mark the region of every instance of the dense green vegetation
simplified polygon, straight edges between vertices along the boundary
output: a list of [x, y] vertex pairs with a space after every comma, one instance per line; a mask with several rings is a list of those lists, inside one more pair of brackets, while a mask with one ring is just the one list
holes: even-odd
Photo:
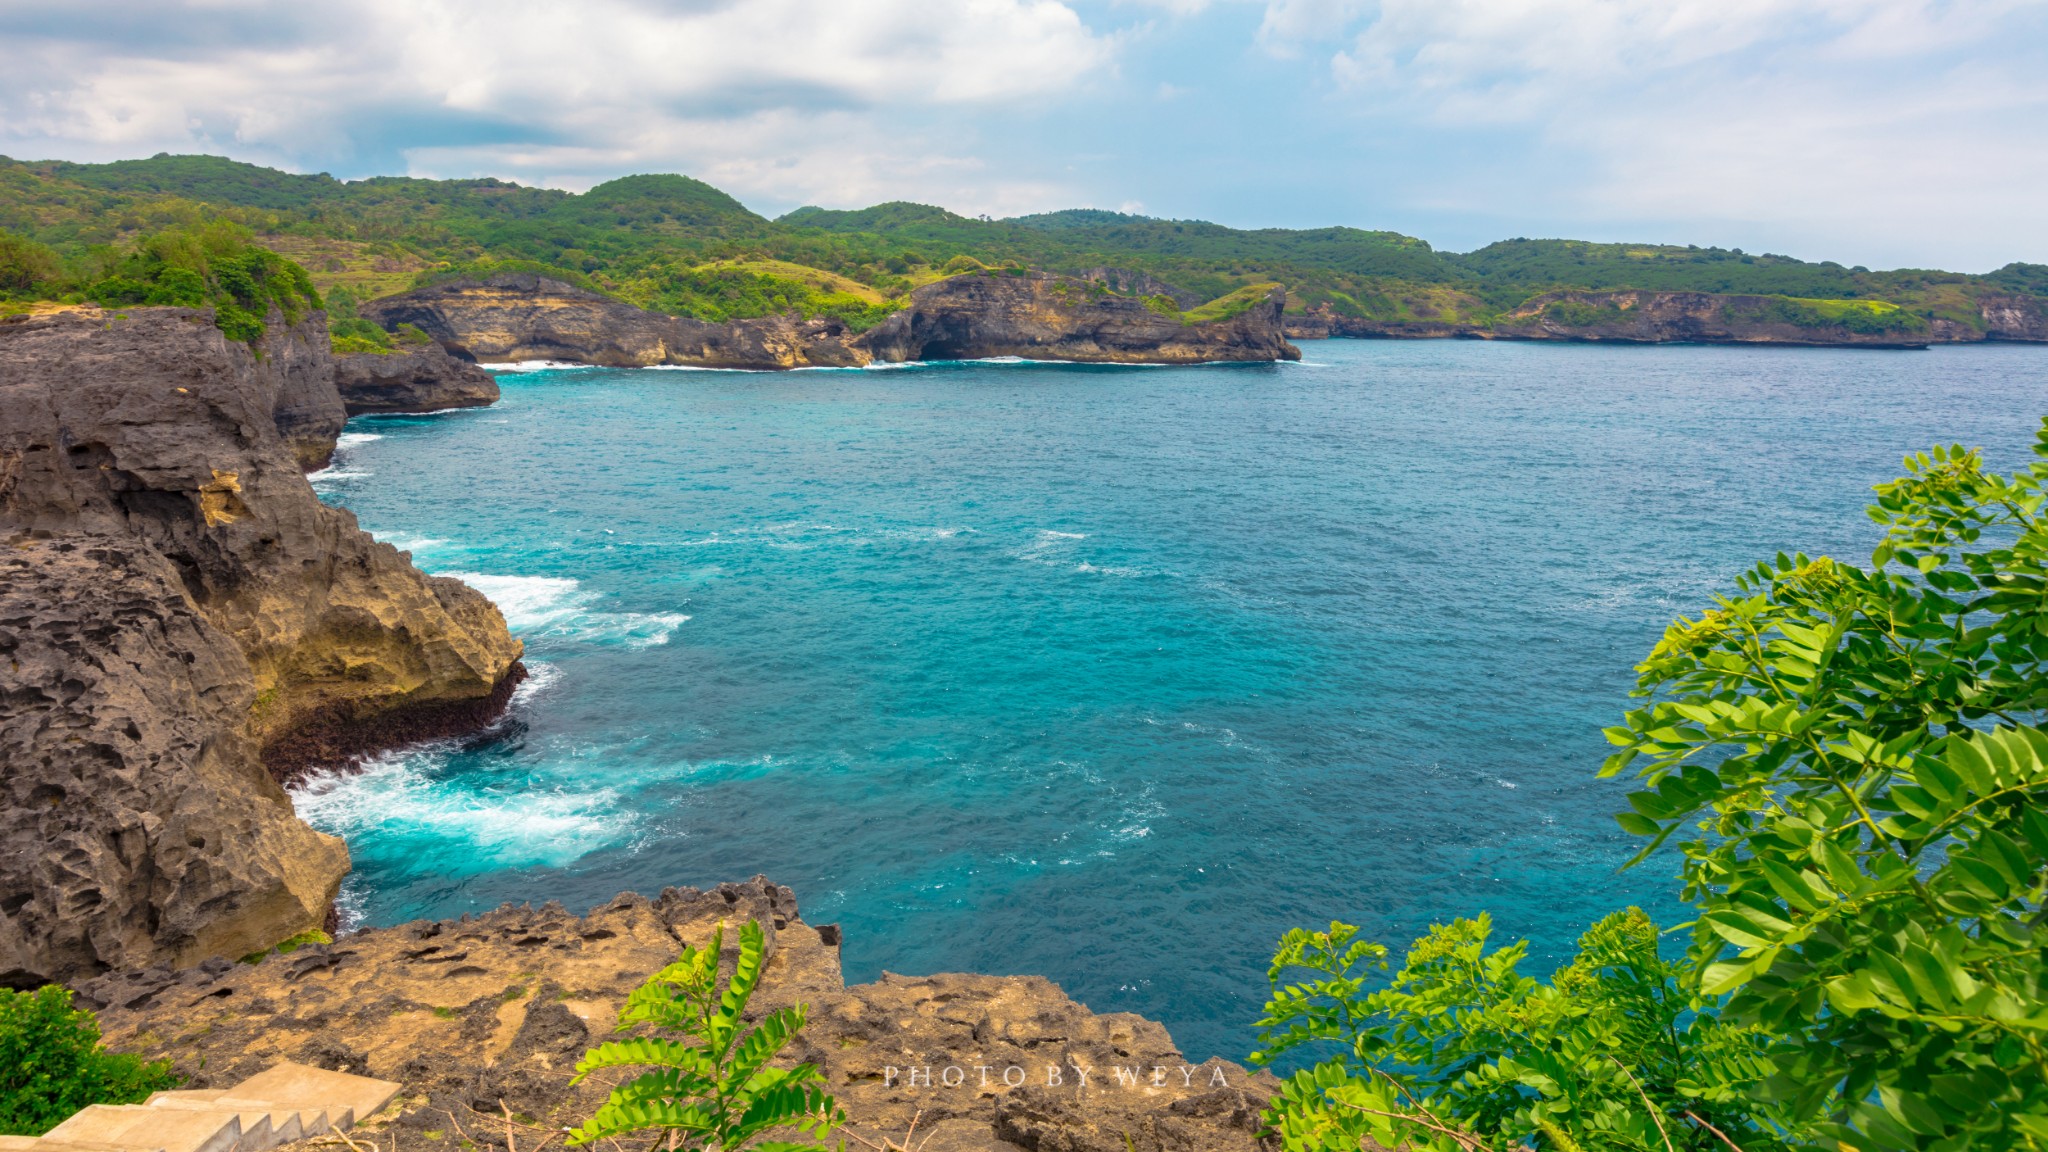
[[1606, 734], [1618, 748], [1601, 774], [1633, 771], [1642, 783], [1618, 821], [1647, 842], [1637, 862], [1677, 840], [1682, 897], [1698, 911], [1682, 962], [1667, 963], [1647, 922], [1631, 910], [1594, 926], [1579, 958], [1544, 985], [1516, 974], [1520, 946], [1486, 952], [1486, 922], [1457, 922], [1417, 941], [1400, 973], [1382, 981], [1385, 952], [1344, 925], [1286, 936], [1275, 961], [1261, 1060], [1301, 1049], [1335, 1048], [1291, 1080], [1269, 1115], [1290, 1149], [1357, 1149], [1359, 1139], [1463, 1152], [1517, 1142], [1574, 1152], [1692, 1148], [2004, 1149], [2048, 1147], [2048, 726], [2048, 420], [2031, 466], [2002, 477], [1958, 445], [1908, 459], [1908, 475], [1878, 488], [1871, 516], [1886, 531], [1868, 566], [1782, 555], [1755, 568], [1698, 618], [1676, 620], [1639, 668], [1639, 707]]
[[804, 1026], [808, 1007], [800, 1003], [768, 1012], [749, 1028], [744, 1013], [761, 976], [766, 934], [751, 919], [740, 927], [738, 956], [721, 990], [719, 977], [724, 933], [723, 923], [703, 949], [684, 946], [681, 956], [632, 993], [618, 1015], [618, 1031], [639, 1034], [590, 1049], [576, 1065], [577, 1082], [600, 1070], [649, 1069], [618, 1084], [590, 1120], [567, 1136], [565, 1144], [581, 1145], [651, 1130], [659, 1135], [653, 1146], [677, 1152], [758, 1148], [766, 1152], [824, 1152], [817, 1142], [763, 1141], [769, 1132], [800, 1133], [822, 1138], [845, 1117], [825, 1088], [823, 1074], [811, 1063], [780, 1070], [769, 1064]]
[[145, 1062], [135, 1055], [108, 1052], [101, 1047], [99, 1025], [91, 1012], [72, 1008], [70, 991], [51, 984], [31, 993], [0, 989], [0, 1135], [40, 1136], [81, 1108], [93, 1104], [126, 1104], [143, 1102], [152, 1092], [173, 1088], [180, 1082], [164, 1061]]
[[175, 227], [139, 237], [125, 246], [95, 245], [67, 261], [54, 250], [36, 242], [0, 232], [0, 301], [45, 299], [93, 303], [106, 307], [153, 305], [214, 308], [216, 325], [231, 339], [250, 342], [264, 334], [266, 319], [274, 309], [290, 324], [325, 305], [304, 268], [255, 243], [249, 229], [223, 218], [197, 227]]
[[[1414, 237], [1350, 228], [1248, 230], [1094, 210], [1074, 210], [999, 220], [968, 218], [934, 206], [894, 202], [854, 211], [803, 208], [771, 221], [703, 182], [676, 175], [634, 176], [605, 183], [581, 195], [490, 180], [336, 179], [283, 173], [216, 157], [162, 155], [108, 164], [0, 162], [0, 292], [25, 292], [8, 281], [24, 261], [56, 259], [68, 266], [154, 233], [230, 219], [310, 270], [316, 285], [378, 295], [436, 278], [494, 270], [539, 270], [644, 306], [716, 321], [785, 310], [840, 319], [858, 329], [874, 323], [919, 284], [962, 269], [1019, 265], [1078, 274], [1110, 268], [1148, 275], [1206, 301], [1268, 281], [1287, 285], [1294, 307], [1321, 306], [1343, 315], [1383, 320], [1484, 323], [1548, 290], [1634, 288], [1775, 296], [1797, 302], [1789, 314], [1814, 315], [1814, 302], [1877, 301], [1898, 306], [1899, 313], [1843, 312], [1847, 322], [1885, 332], [1919, 331], [1935, 316], [1981, 325], [1972, 296], [1986, 292], [2048, 293], [2048, 266], [2015, 264], [1985, 277], [1919, 270], [1885, 272], [1721, 249], [1516, 238], [1465, 254], [1443, 253]], [[858, 289], [822, 288], [791, 267], [835, 276]], [[14, 250], [26, 241], [45, 246], [28, 258]]]

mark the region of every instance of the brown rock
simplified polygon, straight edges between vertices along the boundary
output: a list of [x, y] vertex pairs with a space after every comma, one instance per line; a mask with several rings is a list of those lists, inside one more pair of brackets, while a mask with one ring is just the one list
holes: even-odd
[[952, 975], [896, 977], [846, 988], [840, 973], [836, 934], [802, 922], [791, 892], [758, 878], [705, 891], [670, 888], [655, 902], [627, 894], [579, 919], [557, 905], [502, 908], [481, 916], [361, 932], [257, 964], [111, 975], [79, 985], [81, 999], [99, 1008], [109, 1044], [169, 1058], [200, 1087], [227, 1085], [281, 1058], [350, 1069], [403, 1082], [402, 1107], [380, 1122], [416, 1146], [429, 1131], [505, 1148], [507, 1130], [501, 1105], [539, 1130], [582, 1122], [602, 1101], [605, 1085], [568, 1085], [576, 1058], [607, 1035], [626, 995], [675, 956], [682, 942], [702, 945], [724, 920], [729, 944], [744, 919], [761, 921], [773, 944], [752, 1012], [803, 1001], [810, 1020], [782, 1061], [816, 1063], [849, 1117], [851, 1131], [873, 1142], [930, 1139], [929, 1152], [1123, 1152], [1177, 1149], [1249, 1152], [1261, 1147], [1258, 1117], [1277, 1082], [1222, 1061], [1185, 1062], [1162, 1026], [1132, 1014], [1095, 1014], [1043, 978]]
[[502, 274], [483, 281], [461, 280], [368, 302], [359, 313], [391, 331], [406, 323], [414, 324], [446, 348], [480, 362], [555, 360], [615, 367], [634, 367], [664, 364], [726, 368], [761, 369], [858, 365], [866, 360], [847, 349], [845, 327], [829, 319], [805, 321], [790, 314], [718, 325], [654, 313], [561, 282], [530, 274]]
[[500, 390], [495, 378], [475, 364], [452, 356], [437, 344], [408, 345], [388, 354], [366, 353], [335, 358], [335, 386], [348, 416], [370, 413], [421, 413], [457, 408], [488, 406], [499, 400]]
[[2048, 298], [2018, 295], [1985, 295], [1978, 301], [1987, 336], [1991, 339], [2035, 342], [2048, 340]]
[[1163, 363], [1298, 360], [1301, 354], [1283, 336], [1280, 323], [1286, 294], [1278, 288], [1251, 310], [1221, 321], [1191, 325], [1148, 308], [1142, 300], [1112, 294], [1094, 282], [1040, 273], [985, 272], [957, 276], [916, 289], [909, 305], [853, 341], [881, 362], [1008, 357], [1084, 362]]
[[422, 717], [473, 728], [480, 703], [502, 698], [521, 651], [486, 598], [452, 580], [431, 580], [314, 495], [276, 413], [321, 410], [334, 397], [320, 317], [266, 336], [261, 357], [223, 337], [203, 310], [138, 308], [104, 315], [94, 310], [0, 320], [0, 555], [9, 566], [0, 612], [10, 656], [0, 663], [0, 755], [11, 800], [0, 822], [0, 979], [16, 985], [159, 961], [176, 964], [251, 951], [322, 923], [347, 861], [340, 844], [298, 825], [273, 776], [378, 746], [382, 725], [411, 736], [432, 726]]

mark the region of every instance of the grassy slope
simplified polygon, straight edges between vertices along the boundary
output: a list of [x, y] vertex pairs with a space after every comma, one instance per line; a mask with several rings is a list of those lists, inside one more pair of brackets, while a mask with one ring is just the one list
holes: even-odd
[[424, 277], [507, 267], [547, 269], [637, 303], [719, 319], [791, 307], [868, 324], [916, 286], [967, 266], [1018, 264], [1074, 273], [1105, 266], [1139, 270], [1215, 301], [1254, 283], [1285, 282], [1293, 304], [1382, 319], [1481, 322], [1546, 290], [1631, 288], [1773, 295], [1804, 301], [1871, 300], [1975, 323], [1975, 295], [2003, 290], [2048, 294], [2048, 266], [2014, 265], [1986, 277], [1917, 270], [1881, 272], [1722, 249], [1517, 239], [1463, 254], [1441, 253], [1412, 236], [1348, 228], [1239, 230], [1199, 221], [1162, 220], [1091, 209], [996, 220], [973, 219], [927, 205], [893, 202], [851, 212], [803, 208], [771, 222], [704, 182], [676, 175], [631, 176], [579, 195], [487, 180], [433, 181], [391, 177], [344, 183], [323, 175], [294, 175], [219, 158], [163, 156], [98, 165], [0, 161], [0, 227], [48, 244], [74, 264], [162, 228], [227, 215], [306, 266], [322, 290], [344, 285], [360, 297], [397, 291]]

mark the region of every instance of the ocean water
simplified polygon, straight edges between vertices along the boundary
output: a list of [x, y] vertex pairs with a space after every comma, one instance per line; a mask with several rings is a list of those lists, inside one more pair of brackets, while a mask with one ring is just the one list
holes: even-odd
[[1272, 943], [1286, 927], [1346, 919], [1399, 946], [1433, 921], [1488, 910], [1546, 973], [1594, 917], [1633, 902], [1675, 922], [1669, 860], [1619, 872], [1634, 843], [1611, 824], [1624, 785], [1593, 777], [1637, 662], [1673, 615], [1695, 611], [1751, 562], [1785, 549], [1866, 559], [1876, 535], [1860, 511], [1905, 452], [1959, 439], [2017, 466], [2048, 403], [2048, 351], [1994, 346], [1918, 352], [1328, 341], [1307, 344], [1302, 364], [1157, 369], [978, 363], [780, 374], [579, 369], [506, 373], [493, 409], [355, 420], [317, 489], [430, 571], [461, 576], [502, 605], [535, 670], [500, 729], [469, 742], [416, 748], [298, 790], [301, 813], [350, 842], [349, 918], [373, 925], [555, 898], [579, 912], [620, 892], [766, 875], [795, 888], [807, 921], [843, 923], [848, 978], [948, 970], [1047, 974], [1096, 1010], [1134, 1010], [1164, 1021], [1191, 1056], [1248, 1052]]

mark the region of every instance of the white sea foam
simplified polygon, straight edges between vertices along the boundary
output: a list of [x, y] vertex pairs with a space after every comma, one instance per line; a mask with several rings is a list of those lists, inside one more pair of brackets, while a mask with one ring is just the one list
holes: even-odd
[[417, 553], [431, 550], [448, 542], [444, 539], [427, 537], [405, 532], [387, 533], [372, 532], [373, 536], [381, 542], [389, 544], [402, 551]]
[[539, 371], [556, 371], [586, 369], [601, 367], [578, 362], [551, 360], [526, 360], [524, 361], [479, 363], [479, 367], [489, 371], [521, 373]]
[[583, 589], [575, 578], [507, 575], [446, 570], [435, 574], [459, 579], [480, 591], [498, 605], [512, 631], [524, 638], [556, 638], [592, 643], [614, 643], [637, 648], [666, 644], [675, 631], [691, 617], [682, 613], [606, 612], [593, 607], [603, 594]]
[[387, 839], [442, 841], [472, 848], [478, 864], [494, 868], [563, 866], [632, 834], [632, 819], [618, 808], [618, 797], [610, 788], [576, 792], [534, 787], [525, 779], [501, 788], [473, 778], [444, 779], [453, 746], [445, 743], [419, 746], [375, 758], [354, 774], [318, 774], [292, 791], [298, 814], [317, 828], [353, 839], [368, 834]]
[[1122, 566], [1099, 566], [1083, 561], [1076, 566], [1076, 571], [1088, 574], [1098, 574], [1124, 578], [1137, 578], [1145, 575], [1144, 571], [1137, 568]]
[[366, 478], [374, 474], [367, 470], [345, 468], [339, 465], [330, 465], [329, 467], [307, 474], [306, 479], [315, 485], [331, 482]]
[[362, 432], [344, 432], [337, 435], [336, 448], [338, 452], [348, 450], [383, 438], [382, 434]]

